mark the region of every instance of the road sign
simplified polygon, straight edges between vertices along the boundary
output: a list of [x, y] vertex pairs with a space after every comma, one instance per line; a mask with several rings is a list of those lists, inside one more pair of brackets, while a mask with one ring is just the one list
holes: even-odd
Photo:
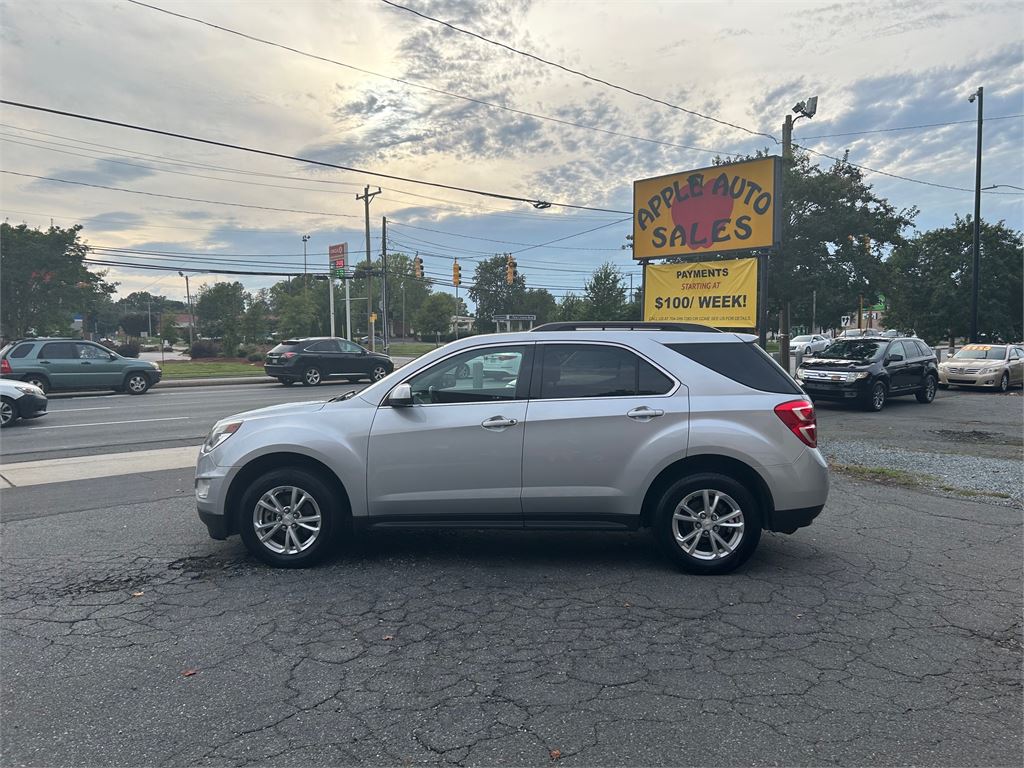
[[340, 278], [344, 277], [347, 264], [347, 242], [340, 244], [329, 246], [329, 251], [330, 269], [333, 276]]

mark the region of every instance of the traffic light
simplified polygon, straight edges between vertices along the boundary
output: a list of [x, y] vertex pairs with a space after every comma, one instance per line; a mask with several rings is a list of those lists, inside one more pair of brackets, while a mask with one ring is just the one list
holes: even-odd
[[417, 279], [423, 279], [424, 275], [423, 268], [423, 262], [420, 257], [416, 256], [413, 263], [414, 269], [414, 277]]
[[453, 284], [456, 288], [460, 285], [461, 281], [461, 267], [456, 259], [453, 264]]
[[516, 260], [512, 254], [507, 254], [506, 275], [506, 284], [513, 285], [518, 275]]

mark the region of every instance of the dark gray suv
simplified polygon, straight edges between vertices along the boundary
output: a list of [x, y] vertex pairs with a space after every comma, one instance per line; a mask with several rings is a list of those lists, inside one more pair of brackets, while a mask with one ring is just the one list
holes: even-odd
[[96, 343], [79, 339], [63, 338], [36, 338], [15, 341], [0, 350], [0, 374], [4, 378], [15, 379], [31, 383], [46, 392], [61, 390], [110, 389], [136, 395], [143, 394], [161, 379], [162, 373], [158, 365], [152, 362], [123, 357]]

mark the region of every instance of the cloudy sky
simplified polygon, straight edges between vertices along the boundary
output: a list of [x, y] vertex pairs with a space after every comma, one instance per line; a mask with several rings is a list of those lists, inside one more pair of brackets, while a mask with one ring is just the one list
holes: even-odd
[[[124, 1], [16, 0], [0, 4], [0, 88], [7, 99], [358, 168], [368, 172], [340, 171], [6, 106], [0, 108], [0, 210], [10, 223], [84, 225], [83, 237], [102, 259], [160, 268], [111, 267], [122, 294], [141, 289], [184, 298], [181, 267], [301, 272], [303, 234], [309, 234], [310, 267], [325, 269], [327, 245], [346, 241], [353, 252], [364, 251], [363, 204], [354, 197], [368, 184], [384, 190], [371, 204], [372, 251], [380, 251], [381, 217], [388, 217], [390, 249], [422, 255], [428, 274], [449, 281], [453, 256], [469, 277], [477, 258], [513, 251], [529, 287], [547, 287], [556, 297], [580, 288], [592, 268], [609, 259], [640, 279], [625, 251], [633, 180], [712, 164], [714, 156], [768, 149], [776, 154], [785, 112], [805, 96], [819, 96], [818, 115], [795, 125], [796, 144], [898, 176], [868, 175], [877, 192], [902, 207], [918, 206], [918, 228], [940, 227], [973, 210], [976, 106], [966, 100], [979, 85], [985, 87], [984, 185], [1024, 185], [1024, 5], [1019, 2], [616, 2], [501, 0], [396, 0], [427, 15], [637, 93], [630, 94], [473, 37], [376, 0], [283, 3], [152, 0], [152, 5], [258, 38], [262, 42]], [[1005, 186], [983, 195], [983, 215], [1024, 229], [1024, 196]], [[601, 210], [530, 205], [374, 176], [371, 172]], [[271, 284], [275, 277], [239, 277], [251, 290]], [[192, 284], [232, 279], [205, 274]]]

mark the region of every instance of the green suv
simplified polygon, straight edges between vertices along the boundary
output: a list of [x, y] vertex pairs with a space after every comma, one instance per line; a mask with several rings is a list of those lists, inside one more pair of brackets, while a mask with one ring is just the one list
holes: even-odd
[[33, 383], [45, 392], [62, 390], [110, 389], [131, 394], [143, 394], [161, 379], [162, 372], [156, 363], [123, 357], [98, 344], [78, 339], [58, 338], [37, 338], [14, 341], [0, 350], [0, 377]]

